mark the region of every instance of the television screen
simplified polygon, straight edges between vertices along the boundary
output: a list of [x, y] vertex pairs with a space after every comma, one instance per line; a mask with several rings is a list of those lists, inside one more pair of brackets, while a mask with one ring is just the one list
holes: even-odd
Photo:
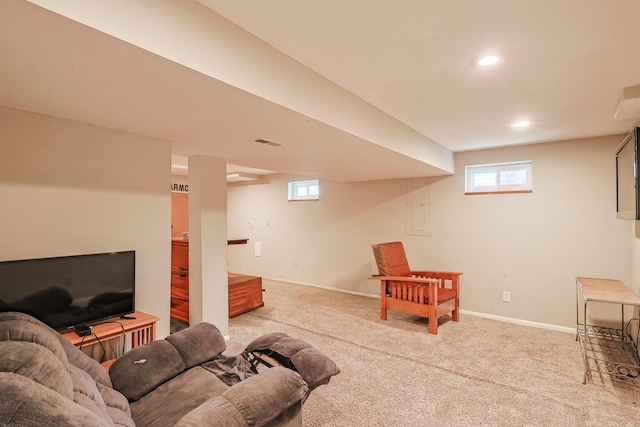
[[67, 330], [79, 325], [91, 324], [107, 318], [133, 313], [135, 309], [135, 251], [116, 252], [0, 262], [0, 311], [18, 311], [30, 314], [57, 330]]
[[616, 214], [617, 218], [635, 220], [640, 219], [640, 204], [638, 178], [638, 138], [640, 135], [640, 128], [636, 127], [633, 131], [626, 136], [622, 144], [616, 153], [616, 184], [617, 206]]

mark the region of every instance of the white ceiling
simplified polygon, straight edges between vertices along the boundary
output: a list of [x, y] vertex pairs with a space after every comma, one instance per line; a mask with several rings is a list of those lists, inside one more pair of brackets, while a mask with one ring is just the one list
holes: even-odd
[[[626, 133], [638, 119], [614, 120], [615, 107], [624, 87], [640, 85], [640, 26], [633, 21], [640, 15], [640, 0], [484, 0], [422, 0], [391, 2], [363, 0], [307, 2], [296, 0], [245, 1], [199, 0], [203, 4], [264, 41], [265, 67], [248, 70], [258, 76], [276, 64], [267, 54], [272, 46], [373, 107], [368, 127], [375, 128], [384, 113], [398, 120], [397, 139], [392, 133], [381, 137], [334, 124], [324, 117], [226, 82], [174, 58], [154, 52], [137, 39], [152, 39], [151, 31], [128, 36], [118, 32], [142, 26], [134, 7], [182, 7], [188, 12], [219, 23], [219, 18], [193, 1], [159, 3], [149, 0], [133, 2], [91, 2], [107, 18], [99, 30], [83, 1], [2, 0], [0, 8], [0, 105], [155, 136], [172, 141], [174, 156], [201, 154], [222, 157], [245, 172], [253, 170], [283, 172], [339, 181], [353, 181], [439, 175], [451, 172], [450, 168], [426, 160], [412, 149], [393, 149], [392, 144], [408, 135], [415, 146], [435, 141], [453, 152], [501, 146]], [[494, 51], [504, 56], [504, 62], [484, 70], [470, 64], [473, 57]], [[326, 111], [339, 111], [344, 105], [317, 97], [307, 97]], [[252, 142], [259, 137], [282, 142], [283, 147], [265, 147]], [[533, 123], [528, 129], [512, 129], [510, 122], [526, 118]], [[346, 123], [360, 119], [342, 114]], [[177, 41], [183, 35], [174, 32], [169, 35]], [[295, 93], [297, 80], [291, 79], [290, 86]], [[154, 34], [158, 40], [167, 34]]]
[[[640, 85], [640, 0], [456, 0], [452, 1], [432, 0], [375, 1], [367, 0], [326, 0], [315, 2], [292, 0], [250, 1], [198, 0], [203, 4], [322, 75], [453, 151], [624, 133], [631, 128], [633, 121], [614, 121], [614, 109], [624, 87]], [[489, 53], [497, 53], [505, 58], [502, 63], [485, 69], [471, 66], [472, 58]], [[534, 125], [527, 129], [511, 129], [510, 122], [528, 118]]]

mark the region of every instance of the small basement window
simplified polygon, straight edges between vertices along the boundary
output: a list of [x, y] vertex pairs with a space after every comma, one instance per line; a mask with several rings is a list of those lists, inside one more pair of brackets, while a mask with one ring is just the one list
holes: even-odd
[[319, 180], [306, 180], [308, 181], [288, 182], [288, 201], [313, 200], [319, 200]]
[[465, 194], [483, 194], [506, 193], [523, 193], [532, 192], [532, 161], [518, 161], [520, 162], [499, 163], [479, 165], [469, 165], [465, 166], [465, 177], [466, 181], [465, 190]]

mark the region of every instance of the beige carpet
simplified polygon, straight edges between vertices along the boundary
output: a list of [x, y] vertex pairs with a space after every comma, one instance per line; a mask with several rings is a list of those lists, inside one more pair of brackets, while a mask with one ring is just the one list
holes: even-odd
[[427, 334], [427, 320], [391, 311], [386, 322], [379, 319], [379, 300], [309, 287], [264, 280], [264, 307], [231, 319], [227, 354], [237, 354], [254, 338], [264, 333], [277, 331], [301, 338], [323, 351], [341, 367], [342, 372], [328, 383], [315, 390], [303, 407], [304, 426], [640, 426], [640, 388], [596, 377], [587, 385], [582, 385], [583, 367], [579, 345], [572, 334], [544, 330], [463, 315], [458, 323], [441, 318], [438, 336]]

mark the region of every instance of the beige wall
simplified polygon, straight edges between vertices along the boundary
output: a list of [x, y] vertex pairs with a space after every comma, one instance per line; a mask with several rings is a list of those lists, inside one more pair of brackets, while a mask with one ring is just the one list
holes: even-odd
[[[249, 244], [228, 246], [229, 270], [370, 295], [378, 294], [378, 283], [365, 278], [375, 272], [370, 246], [374, 242], [398, 240], [404, 241], [412, 267], [463, 270], [462, 307], [466, 311], [572, 328], [575, 321], [575, 275], [609, 277], [625, 280], [637, 292], [637, 239], [633, 221], [615, 220], [615, 167], [613, 155], [622, 138], [608, 137], [460, 153], [456, 157], [456, 175], [441, 178], [350, 183], [323, 182], [320, 202], [286, 202], [287, 181], [306, 178], [274, 174], [258, 184], [235, 184], [228, 187], [228, 238], [250, 238]], [[159, 337], [168, 334], [170, 250], [170, 144], [163, 140], [2, 108], [0, 112], [0, 194], [3, 200], [0, 211], [0, 260], [131, 249], [137, 250], [137, 307], [160, 317]], [[519, 160], [534, 160], [534, 190], [533, 194], [478, 196], [464, 196], [464, 165]], [[411, 186], [430, 197], [429, 237], [405, 234], [405, 209]], [[501, 303], [502, 290], [511, 292], [512, 303]], [[254, 255], [254, 244], [259, 241], [262, 247], [260, 258]]]
[[[632, 283], [632, 222], [615, 219], [615, 151], [622, 137], [603, 137], [460, 153], [456, 154], [456, 175], [415, 181], [399, 180], [346, 184], [321, 181], [321, 200], [316, 202], [286, 202], [287, 181], [307, 177], [271, 176], [262, 184], [229, 186], [228, 195], [229, 238], [250, 238], [249, 245], [229, 247], [229, 270], [295, 282], [368, 294], [379, 294], [377, 282], [366, 281], [366, 277], [375, 272], [370, 246], [374, 242], [398, 240], [404, 241], [410, 264], [415, 268], [462, 270], [461, 308], [466, 311], [569, 328], [575, 326], [575, 276], [611, 277]], [[530, 194], [464, 196], [464, 165], [532, 159], [534, 192]], [[430, 195], [430, 236], [406, 235], [405, 214], [409, 183]], [[254, 243], [261, 241], [262, 255], [254, 257]], [[511, 293], [511, 303], [501, 302], [503, 290]]]
[[136, 308], [159, 317], [158, 336], [163, 337], [169, 333], [170, 229], [170, 144], [163, 140], [4, 108], [0, 108], [0, 211], [0, 260], [32, 258], [126, 250], [136, 250]]

